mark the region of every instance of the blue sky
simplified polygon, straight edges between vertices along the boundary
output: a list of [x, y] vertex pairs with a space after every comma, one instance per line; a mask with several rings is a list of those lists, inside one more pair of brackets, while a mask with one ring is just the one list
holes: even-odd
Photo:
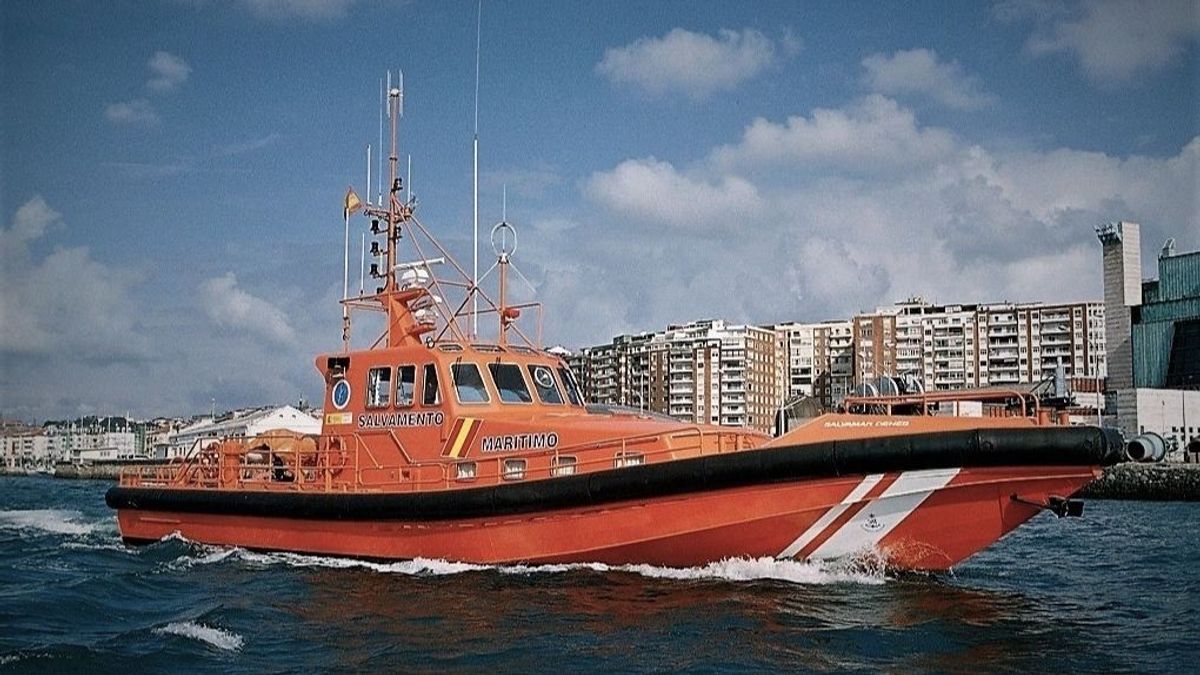
[[[576, 347], [703, 316], [759, 323], [837, 318], [916, 294], [940, 302], [1097, 299], [1101, 296], [1094, 224], [1118, 218], [1140, 221], [1148, 265], [1167, 235], [1185, 250], [1200, 248], [1200, 63], [1197, 56], [1200, 10], [1195, 2], [801, 3], [641, 2], [637, 3], [491, 2], [483, 3], [481, 110], [481, 222], [499, 220], [502, 185], [523, 243], [516, 259], [546, 306], [546, 341]], [[419, 217], [468, 262], [475, 2], [267, 0], [43, 3], [11, 0], [0, 5], [0, 112], [0, 416], [33, 418], [101, 411], [165, 414], [317, 396], [312, 354], [337, 347], [341, 260], [340, 200], [348, 183], [363, 187], [364, 144], [377, 142], [378, 79], [387, 68], [404, 68], [406, 91], [401, 153], [412, 155]]]

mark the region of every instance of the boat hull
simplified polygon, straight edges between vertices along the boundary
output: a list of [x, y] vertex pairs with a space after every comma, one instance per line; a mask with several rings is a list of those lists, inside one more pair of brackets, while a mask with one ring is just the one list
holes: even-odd
[[825, 560], [868, 554], [880, 556], [892, 567], [917, 570], [946, 570], [987, 546], [1038, 513], [1051, 497], [1069, 497], [1101, 474], [1098, 466], [1052, 466], [938, 468], [801, 479], [614, 501], [605, 504], [464, 518], [408, 519], [350, 519], [208, 512], [137, 506], [136, 495], [116, 504], [121, 535], [130, 542], [150, 542], [177, 533], [192, 541], [252, 549], [380, 559], [430, 558], [479, 563], [554, 563], [589, 562], [691, 566], [734, 557], [770, 557]]

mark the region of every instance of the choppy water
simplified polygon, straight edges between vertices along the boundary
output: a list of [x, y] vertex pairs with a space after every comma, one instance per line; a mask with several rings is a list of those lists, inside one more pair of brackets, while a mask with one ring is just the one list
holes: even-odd
[[206, 547], [175, 538], [137, 549], [122, 546], [102, 495], [110, 483], [0, 477], [0, 671], [255, 672], [346, 670], [390, 671], [495, 670], [503, 671], [758, 670], [860, 671], [1194, 672], [1200, 653], [1200, 505], [1090, 501], [1084, 518], [1059, 520], [1045, 514], [949, 575], [896, 577], [879, 572], [786, 562], [741, 560], [688, 569], [601, 566], [486, 567], [425, 560], [388, 564]]

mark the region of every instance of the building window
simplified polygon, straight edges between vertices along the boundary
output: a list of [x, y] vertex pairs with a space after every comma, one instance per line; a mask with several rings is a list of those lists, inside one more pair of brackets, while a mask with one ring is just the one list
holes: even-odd
[[518, 365], [494, 362], [487, 365], [501, 401], [505, 403], [532, 403], [532, 398]]
[[368, 374], [366, 407], [371, 408], [377, 408], [387, 406], [390, 400], [391, 384], [391, 367], [377, 367], [369, 369]]
[[396, 405], [403, 407], [411, 406], [414, 403], [416, 370], [414, 365], [403, 365], [397, 367]]
[[506, 459], [503, 463], [503, 478], [506, 480], [521, 480], [525, 478], [526, 464], [526, 460], [522, 459]]
[[440, 404], [440, 390], [437, 371], [435, 364], [425, 364], [423, 372], [423, 393], [422, 404], [428, 406], [434, 406]]
[[462, 403], [485, 403], [489, 401], [489, 396], [479, 369], [474, 363], [460, 363], [451, 364], [451, 372], [458, 400]]
[[552, 467], [551, 472], [553, 476], [559, 476], [574, 475], [576, 472], [577, 458], [573, 456], [559, 456], [552, 459]]
[[461, 462], [456, 464], [456, 479], [462, 481], [474, 480], [477, 474], [476, 462]]

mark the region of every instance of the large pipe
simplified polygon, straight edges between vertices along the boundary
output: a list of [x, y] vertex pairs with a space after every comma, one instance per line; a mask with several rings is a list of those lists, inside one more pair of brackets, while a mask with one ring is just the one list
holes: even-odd
[[1126, 457], [1129, 461], [1149, 463], [1162, 461], [1166, 453], [1166, 448], [1164, 440], [1159, 434], [1152, 432], [1146, 432], [1130, 440], [1126, 445]]

